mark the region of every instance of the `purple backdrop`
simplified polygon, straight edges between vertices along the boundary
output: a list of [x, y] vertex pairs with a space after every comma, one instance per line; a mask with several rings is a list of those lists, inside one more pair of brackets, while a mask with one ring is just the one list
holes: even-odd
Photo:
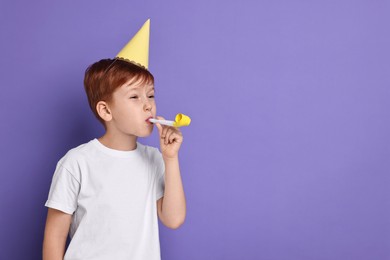
[[[331, 260], [390, 259], [390, 50], [390, 1], [91, 1], [4, 1], [0, 2], [1, 64], [1, 177], [0, 188], [1, 206], [0, 259], [40, 259], [47, 209], [44, 205], [56, 163], [69, 149], [101, 135], [103, 130], [89, 109], [82, 85], [84, 71], [89, 64], [103, 58], [113, 57], [140, 27], [147, 18], [151, 18], [150, 69], [156, 78], [156, 96], [159, 115], [169, 118], [180, 112], [190, 115], [193, 121], [190, 127], [183, 128], [184, 142], [180, 153], [182, 174], [187, 200], [188, 212], [185, 224], [178, 230], [171, 230], [160, 225], [162, 256], [164, 260], [253, 259], [276, 260]], [[151, 137], [139, 140], [145, 144], [158, 146], [156, 128]]]

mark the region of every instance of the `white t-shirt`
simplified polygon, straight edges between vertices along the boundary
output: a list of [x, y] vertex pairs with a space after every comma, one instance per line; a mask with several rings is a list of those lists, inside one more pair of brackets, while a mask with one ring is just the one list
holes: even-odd
[[59, 161], [53, 176], [48, 198], [45, 206], [59, 210], [69, 214], [73, 214], [69, 233], [71, 240], [63, 260], [160, 260], [160, 250], [157, 209], [156, 202], [163, 196], [165, 184], [164, 179], [164, 162], [160, 151], [156, 148], [138, 143], [135, 150], [129, 151], [122, 151], [111, 149], [103, 145], [96, 138], [88, 142], [70, 150]]

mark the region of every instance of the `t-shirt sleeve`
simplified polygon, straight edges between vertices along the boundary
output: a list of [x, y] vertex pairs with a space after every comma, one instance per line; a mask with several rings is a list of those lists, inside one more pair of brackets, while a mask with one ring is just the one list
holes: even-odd
[[80, 188], [80, 183], [65, 167], [58, 163], [55, 172], [53, 176], [47, 202], [46, 200], [45, 206], [59, 210], [69, 214], [73, 214], [77, 207], [77, 200]]
[[158, 200], [164, 196], [165, 184], [165, 164], [161, 153], [157, 148], [156, 151], [156, 170], [156, 182], [157, 180], [156, 186], [157, 184], [156, 193], [156, 200]]

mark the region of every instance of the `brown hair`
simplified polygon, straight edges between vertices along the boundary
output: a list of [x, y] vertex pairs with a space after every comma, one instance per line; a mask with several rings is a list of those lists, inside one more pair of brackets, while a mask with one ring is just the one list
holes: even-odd
[[133, 78], [132, 82], [138, 82], [142, 84], [154, 84], [154, 76], [146, 69], [126, 61], [118, 59], [103, 59], [87, 67], [85, 72], [84, 83], [84, 87], [87, 95], [90, 108], [98, 120], [106, 127], [103, 119], [97, 114], [96, 106], [99, 101], [111, 102], [113, 92], [118, 88]]

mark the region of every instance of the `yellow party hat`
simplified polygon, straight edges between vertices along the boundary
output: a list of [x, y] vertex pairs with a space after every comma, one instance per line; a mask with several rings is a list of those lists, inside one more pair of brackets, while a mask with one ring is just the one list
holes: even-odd
[[117, 59], [121, 59], [135, 64], [148, 69], [149, 48], [150, 26], [150, 19], [148, 19], [141, 28], [135, 35], [123, 48], [116, 56]]

